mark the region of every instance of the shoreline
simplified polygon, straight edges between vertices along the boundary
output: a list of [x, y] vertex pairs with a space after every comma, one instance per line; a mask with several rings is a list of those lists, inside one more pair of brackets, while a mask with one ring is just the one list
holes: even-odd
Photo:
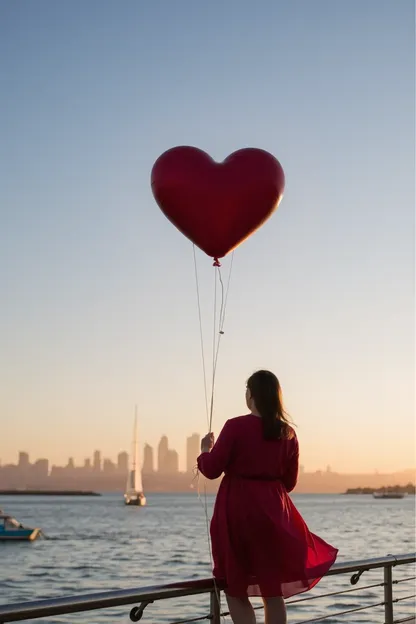
[[416, 489], [413, 484], [409, 484], [405, 486], [392, 486], [376, 488], [364, 487], [354, 488], [350, 488], [345, 491], [344, 494], [349, 495], [361, 495], [384, 494], [391, 494], [416, 495]]
[[101, 496], [101, 493], [96, 492], [92, 491], [78, 490], [38, 490], [36, 489], [32, 490], [6, 489], [4, 490], [0, 490], [0, 496], [85, 496], [89, 497], [93, 496], [96, 497]]

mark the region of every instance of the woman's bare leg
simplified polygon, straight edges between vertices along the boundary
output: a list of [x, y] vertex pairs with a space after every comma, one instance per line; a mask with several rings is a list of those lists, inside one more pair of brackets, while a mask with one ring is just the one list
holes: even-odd
[[271, 598], [263, 598], [264, 607], [265, 613], [265, 624], [286, 624], [287, 622], [286, 609], [284, 601], [282, 597], [275, 597]]
[[229, 610], [232, 620], [234, 624], [256, 624], [255, 613], [251, 604], [248, 598], [237, 598], [226, 595]]

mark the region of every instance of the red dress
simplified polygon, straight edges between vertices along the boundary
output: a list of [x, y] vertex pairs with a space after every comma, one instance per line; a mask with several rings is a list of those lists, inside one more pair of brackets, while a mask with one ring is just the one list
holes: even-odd
[[292, 439], [269, 441], [263, 439], [261, 418], [251, 414], [227, 420], [211, 453], [202, 453], [198, 458], [198, 468], [207, 479], [215, 479], [225, 473], [218, 492], [211, 524], [211, 536], [215, 579], [225, 582], [230, 596], [239, 597], [256, 596], [271, 597], [282, 596], [286, 598], [311, 589], [331, 567], [336, 559], [338, 550], [310, 532], [288, 494], [297, 484], [299, 453], [298, 443], [295, 433]]

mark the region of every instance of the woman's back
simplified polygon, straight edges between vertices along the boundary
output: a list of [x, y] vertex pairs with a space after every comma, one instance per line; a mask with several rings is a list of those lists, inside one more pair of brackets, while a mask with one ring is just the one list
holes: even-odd
[[276, 440], [264, 440], [261, 418], [251, 414], [231, 419], [226, 422], [214, 447], [210, 453], [203, 454], [199, 459], [199, 469], [209, 478], [217, 478], [224, 472], [226, 476], [268, 481], [281, 481], [287, 490], [291, 491], [295, 486], [297, 481], [299, 452], [297, 439], [293, 429], [289, 428], [290, 436]]
[[229, 420], [227, 424], [229, 435], [233, 437], [231, 461], [225, 472], [233, 475], [256, 479], [275, 480], [282, 478], [286, 474], [291, 463], [296, 461], [298, 454], [298, 445], [296, 435], [291, 427], [289, 436], [276, 440], [264, 440], [261, 418], [251, 414]]

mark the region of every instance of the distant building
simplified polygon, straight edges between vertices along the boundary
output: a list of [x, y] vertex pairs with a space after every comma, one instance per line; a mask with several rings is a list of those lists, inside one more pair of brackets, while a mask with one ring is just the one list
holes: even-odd
[[175, 474], [179, 472], [179, 458], [178, 453], [174, 450], [169, 449], [168, 451], [166, 463], [166, 472], [169, 474]]
[[168, 439], [166, 436], [162, 436], [158, 446], [158, 472], [165, 474], [169, 472], [168, 460], [169, 448], [168, 443]]
[[187, 473], [192, 473], [196, 465], [196, 460], [200, 453], [200, 438], [199, 434], [194, 433], [193, 435], [187, 438], [186, 443], [186, 469]]
[[154, 458], [153, 449], [150, 445], [146, 444], [145, 444], [144, 448], [143, 465], [142, 470], [144, 474], [150, 474], [154, 472]]
[[25, 452], [19, 452], [18, 466], [23, 469], [28, 468], [30, 464], [29, 458], [29, 454]]
[[47, 479], [47, 478], [49, 474], [49, 463], [48, 459], [46, 459], [42, 458], [37, 460], [32, 467], [33, 475], [36, 479], [36, 480], [40, 480]]
[[94, 471], [100, 471], [101, 469], [101, 454], [98, 450], [94, 452], [93, 463], [93, 467]]
[[91, 468], [91, 460], [90, 458], [86, 458], [84, 462], [84, 469], [86, 470], [90, 470]]
[[111, 459], [105, 458], [103, 462], [103, 470], [105, 473], [114, 472], [116, 467], [114, 463], [113, 463]]
[[118, 454], [117, 467], [118, 471], [122, 472], [123, 473], [127, 473], [128, 469], [128, 462], [129, 458], [127, 452], [123, 451]]

